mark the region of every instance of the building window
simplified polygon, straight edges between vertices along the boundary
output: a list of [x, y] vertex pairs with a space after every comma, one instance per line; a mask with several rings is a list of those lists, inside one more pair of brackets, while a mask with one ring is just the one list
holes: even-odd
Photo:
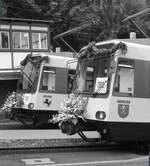
[[29, 49], [29, 33], [27, 32], [13, 32], [13, 48], [16, 49]]
[[47, 49], [48, 48], [47, 41], [47, 33], [32, 33], [32, 48], [35, 49]]
[[9, 32], [5, 31], [0, 31], [0, 49], [6, 49], [10, 48], [9, 37]]

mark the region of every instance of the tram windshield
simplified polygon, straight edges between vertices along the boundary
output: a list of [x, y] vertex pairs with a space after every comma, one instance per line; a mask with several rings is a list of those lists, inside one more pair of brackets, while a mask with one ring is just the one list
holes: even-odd
[[78, 63], [76, 78], [76, 91], [80, 93], [92, 93], [100, 95], [104, 95], [108, 93], [110, 76], [109, 67], [110, 59], [108, 58], [103, 59], [101, 58], [96, 58], [90, 61], [86, 58], [84, 59], [80, 59]]
[[22, 85], [18, 87], [19, 92], [20, 90], [29, 92], [33, 92], [36, 91], [39, 77], [40, 69], [40, 65], [41, 67], [40, 63], [36, 63], [39, 57], [35, 57], [31, 59], [31, 58], [28, 57], [26, 58], [21, 62], [22, 70], [21, 69], [22, 73], [22, 76], [20, 80], [21, 84]]
[[36, 90], [38, 81], [40, 68], [36, 66], [29, 62], [23, 69], [22, 72], [22, 89], [23, 91], [34, 92]]

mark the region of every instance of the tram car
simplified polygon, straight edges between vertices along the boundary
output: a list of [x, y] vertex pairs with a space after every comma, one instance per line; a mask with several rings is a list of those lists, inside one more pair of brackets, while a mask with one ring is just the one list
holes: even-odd
[[[149, 38], [145, 40], [135, 39], [134, 43], [130, 39], [126, 40], [113, 40], [97, 43], [92, 42], [87, 46], [81, 49], [79, 54], [77, 72], [75, 80], [76, 84], [74, 91], [74, 95], [81, 96], [87, 100], [87, 104], [84, 111], [83, 115], [84, 123], [88, 124], [88, 126], [92, 126], [93, 130], [99, 131], [101, 136], [101, 140], [126, 141], [150, 141], [150, 72], [150, 46], [148, 46]], [[144, 40], [148, 44], [143, 44]], [[76, 128], [79, 125], [75, 125]], [[77, 128], [76, 131], [80, 131]]]
[[59, 56], [51, 54], [42, 53], [38, 54], [37, 52], [33, 54], [28, 54], [25, 59], [21, 61], [21, 70], [22, 76], [18, 84], [18, 89], [16, 95], [16, 104], [14, 108], [13, 106], [12, 114], [23, 124], [27, 126], [33, 126], [43, 124], [48, 124], [48, 121], [52, 116], [55, 113], [59, 110], [60, 101], [66, 98], [68, 93], [72, 90], [74, 75], [75, 74], [76, 64], [71, 62], [75, 60], [75, 58]]

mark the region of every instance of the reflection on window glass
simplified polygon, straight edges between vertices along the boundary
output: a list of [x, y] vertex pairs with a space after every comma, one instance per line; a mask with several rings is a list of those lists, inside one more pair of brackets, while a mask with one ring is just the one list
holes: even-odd
[[43, 70], [42, 75], [41, 86], [41, 90], [55, 91], [55, 84], [56, 74], [55, 70], [47, 67], [44, 67]]
[[32, 48], [35, 49], [47, 49], [47, 33], [32, 33]]
[[29, 33], [27, 32], [13, 32], [13, 48], [18, 49], [28, 49], [29, 47]]
[[20, 33], [18, 32], [13, 32], [13, 48], [20, 48]]
[[9, 32], [3, 31], [1, 31], [0, 34], [0, 48], [8, 49], [10, 47], [9, 44]]
[[39, 34], [41, 35], [41, 39], [40, 37], [41, 43], [41, 48], [43, 49], [47, 48], [47, 34], [43, 33]]
[[29, 34], [25, 32], [22, 32], [21, 35], [21, 41], [22, 39], [21, 48], [27, 49], [28, 47], [29, 49]]
[[39, 43], [39, 34], [37, 33], [32, 33], [32, 45], [33, 49], [37, 49], [40, 48]]

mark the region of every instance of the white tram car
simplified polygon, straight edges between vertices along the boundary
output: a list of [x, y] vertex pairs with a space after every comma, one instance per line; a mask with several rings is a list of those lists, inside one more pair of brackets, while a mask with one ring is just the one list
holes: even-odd
[[48, 120], [51, 119], [53, 114], [57, 113], [60, 107], [60, 102], [66, 98], [67, 94], [71, 92], [73, 85], [73, 81], [76, 67], [76, 63], [71, 63], [76, 60], [75, 58], [58, 56], [52, 54], [46, 54], [30, 54], [21, 62], [22, 68], [22, 78], [20, 79], [20, 83], [19, 88], [16, 95], [17, 98], [16, 105], [13, 109], [12, 114], [20, 121], [25, 125], [32, 126], [42, 124], [48, 124]]
[[[89, 99], [84, 114], [84, 118], [86, 119], [86, 123], [94, 129], [100, 132], [103, 140], [126, 141], [150, 141], [150, 132], [149, 134], [150, 126], [150, 46], [141, 43], [145, 40], [135, 39], [135, 41], [133, 42], [129, 40], [112, 40], [104, 42], [96, 43], [95, 47], [99, 51], [94, 55], [91, 54], [96, 50], [91, 50], [87, 47], [81, 48], [81, 54], [85, 51], [85, 55], [80, 57], [78, 63], [76, 80], [77, 84], [74, 92]], [[113, 53], [111, 49], [119, 44], [122, 41], [126, 49], [124, 50], [116, 49]], [[149, 39], [144, 41], [148, 43], [150, 41]]]

